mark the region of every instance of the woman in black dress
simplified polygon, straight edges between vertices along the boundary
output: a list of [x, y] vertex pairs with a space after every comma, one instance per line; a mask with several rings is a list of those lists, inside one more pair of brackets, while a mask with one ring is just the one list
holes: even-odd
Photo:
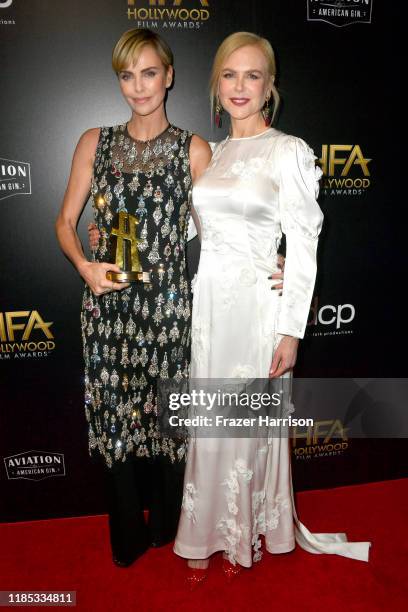
[[[186, 447], [185, 443], [161, 436], [157, 426], [156, 379], [171, 378], [178, 380], [189, 375], [189, 362], [191, 301], [186, 268], [185, 248], [190, 210], [190, 191], [192, 184], [206, 168], [211, 156], [209, 145], [198, 136], [169, 124], [166, 116], [164, 100], [173, 78], [173, 57], [169, 46], [156, 34], [144, 29], [135, 29], [124, 33], [114, 48], [112, 66], [118, 77], [121, 90], [132, 111], [132, 117], [126, 124], [88, 130], [81, 136], [74, 154], [70, 178], [56, 226], [60, 245], [86, 283], [81, 315], [85, 370], [85, 412], [89, 427], [89, 453], [103, 458], [108, 494], [110, 535], [114, 561], [119, 565], [129, 565], [150, 546], [159, 546], [172, 540], [176, 533], [180, 507]], [[129, 213], [137, 218], [138, 252], [142, 269], [150, 272], [150, 282], [125, 285], [107, 279], [107, 272], [120, 272], [120, 268], [111, 262], [110, 239], [112, 228], [117, 227], [119, 212]], [[77, 223], [90, 192], [92, 197], [95, 223], [99, 231], [99, 242], [92, 262], [86, 259], [76, 231]], [[149, 521], [145, 523], [143, 509], [149, 508]]]

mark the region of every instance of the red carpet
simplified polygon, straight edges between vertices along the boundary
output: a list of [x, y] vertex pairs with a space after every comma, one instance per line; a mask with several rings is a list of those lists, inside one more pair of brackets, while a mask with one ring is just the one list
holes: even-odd
[[396, 480], [357, 486], [300, 493], [296, 499], [300, 518], [311, 531], [345, 531], [351, 540], [371, 540], [372, 544], [369, 564], [335, 556], [309, 554], [299, 548], [287, 555], [271, 555], [265, 552], [261, 562], [246, 570], [231, 584], [226, 583], [221, 572], [219, 555], [212, 563], [207, 581], [193, 593], [186, 592], [183, 582], [185, 563], [173, 554], [171, 546], [151, 550], [127, 570], [118, 568], [111, 563], [107, 520], [106, 516], [85, 517], [0, 525], [1, 548], [0, 575], [0, 590], [77, 590], [77, 610], [93, 612], [105, 611], [214, 610], [232, 609], [239, 611], [260, 609], [308, 612], [313, 610], [386, 611], [398, 612], [407, 609], [407, 521], [408, 480]]

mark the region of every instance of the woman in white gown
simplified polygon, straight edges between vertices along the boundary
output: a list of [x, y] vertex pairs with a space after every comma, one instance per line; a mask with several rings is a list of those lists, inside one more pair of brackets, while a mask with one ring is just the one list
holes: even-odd
[[[264, 118], [272, 96], [276, 110], [278, 95], [274, 85], [275, 65], [273, 51], [268, 41], [253, 34], [240, 32], [229, 36], [221, 45], [215, 57], [212, 78], [212, 93], [218, 114], [221, 107], [230, 114], [232, 135], [216, 145], [210, 165], [193, 187], [193, 204], [201, 229], [201, 256], [194, 287], [192, 322], [191, 378], [261, 378], [289, 376], [295, 363], [298, 342], [304, 335], [316, 276], [316, 251], [323, 215], [316, 201], [321, 170], [315, 167], [315, 156], [304, 140], [265, 126]], [[193, 437], [190, 441], [185, 475], [183, 504], [174, 550], [179, 555], [190, 560], [188, 566], [205, 570], [210, 556], [217, 551], [223, 551], [231, 564], [249, 567], [262, 557], [260, 535], [265, 535], [265, 549], [271, 553], [289, 552], [298, 544], [312, 553], [333, 553], [368, 561], [369, 542], [349, 543], [344, 534], [312, 534], [297, 519], [293, 496], [288, 438], [282, 438], [218, 438]], [[285, 276], [282, 294], [272, 290], [267, 276], [272, 272], [278, 272], [277, 251], [283, 232], [286, 236]], [[197, 581], [206, 575], [196, 571], [189, 576]]]

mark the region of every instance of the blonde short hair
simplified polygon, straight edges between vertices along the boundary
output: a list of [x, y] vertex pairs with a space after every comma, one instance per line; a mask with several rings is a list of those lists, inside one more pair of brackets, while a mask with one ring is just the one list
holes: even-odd
[[276, 87], [273, 82], [276, 75], [276, 66], [275, 55], [272, 47], [268, 40], [250, 32], [235, 32], [227, 37], [221, 44], [218, 49], [214, 58], [210, 81], [210, 98], [212, 112], [214, 110], [218, 93], [219, 81], [223, 65], [228, 57], [235, 51], [244, 46], [251, 45], [255, 45], [262, 51], [267, 62], [267, 71], [271, 78], [271, 94], [273, 101], [273, 111], [271, 123], [273, 122], [280, 102], [280, 97]]
[[126, 31], [120, 38], [113, 49], [112, 58], [112, 67], [116, 74], [125, 69], [130, 64], [136, 62], [143, 48], [148, 45], [152, 46], [159, 56], [166, 70], [173, 65], [174, 60], [172, 51], [166, 41], [157, 34], [147, 29], [140, 29], [136, 28]]

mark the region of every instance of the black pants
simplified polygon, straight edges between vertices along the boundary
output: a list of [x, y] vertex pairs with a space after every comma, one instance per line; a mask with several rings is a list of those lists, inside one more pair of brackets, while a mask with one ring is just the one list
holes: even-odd
[[[184, 462], [172, 463], [166, 456], [159, 456], [152, 459], [136, 457], [129, 455], [125, 462], [117, 462], [110, 468], [105, 467], [106, 492], [108, 505], [110, 536], [112, 554], [116, 559], [130, 563], [145, 552], [151, 546], [160, 546], [174, 540], [177, 531], [183, 490]], [[148, 509], [148, 520], [144, 521], [144, 509]]]

